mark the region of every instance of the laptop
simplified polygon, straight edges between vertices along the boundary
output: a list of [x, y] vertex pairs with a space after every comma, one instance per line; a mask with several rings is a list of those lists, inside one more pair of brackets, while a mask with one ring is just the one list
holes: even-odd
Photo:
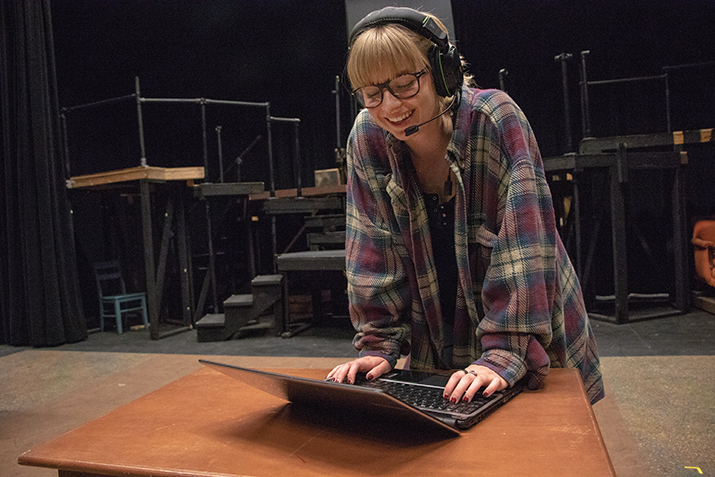
[[443, 390], [450, 375], [402, 370], [394, 370], [372, 381], [367, 381], [364, 374], [358, 376], [354, 385], [293, 376], [200, 359], [200, 363], [260, 390], [305, 408], [345, 413], [345, 409], [349, 409], [352, 416], [360, 415], [364, 419], [376, 421], [385, 419], [406, 424], [410, 427], [443, 432], [454, 435], [472, 427], [522, 391], [524, 387], [524, 380], [509, 388], [484, 398], [479, 391], [471, 403], [452, 403], [443, 397]]

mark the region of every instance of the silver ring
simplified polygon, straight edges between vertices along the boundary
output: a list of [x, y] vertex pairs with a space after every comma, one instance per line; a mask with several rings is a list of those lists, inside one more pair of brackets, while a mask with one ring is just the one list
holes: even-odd
[[473, 374], [475, 377], [479, 375], [478, 374], [477, 372], [473, 370], [469, 370], [468, 373], [469, 374]]
[[462, 371], [466, 374], [464, 375], [470, 374], [470, 371], [468, 369], [464, 368]]

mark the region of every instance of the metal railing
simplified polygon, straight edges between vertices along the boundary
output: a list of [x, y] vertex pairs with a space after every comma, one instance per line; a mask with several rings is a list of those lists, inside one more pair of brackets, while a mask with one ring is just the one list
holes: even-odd
[[[148, 166], [145, 137], [143, 104], [152, 103], [185, 104], [196, 104], [200, 106], [201, 112], [202, 141], [203, 151], [203, 166], [205, 170], [205, 177], [210, 177], [209, 170], [209, 161], [206, 108], [211, 105], [225, 105], [238, 107], [261, 108], [265, 110], [266, 131], [270, 189], [270, 197], [275, 197], [276, 186], [275, 181], [275, 161], [273, 151], [272, 123], [277, 122], [294, 123], [294, 141], [295, 147], [293, 163], [293, 174], [299, 197], [302, 193], [299, 135], [300, 118], [285, 118], [270, 116], [271, 104], [267, 102], [255, 102], [224, 100], [215, 100], [204, 98], [147, 98], [141, 96], [139, 77], [135, 77], [135, 92], [129, 95], [63, 108], [60, 113], [63, 137], [63, 146], [67, 179], [70, 179], [70, 159], [67, 120], [66, 115], [71, 112], [84, 109], [95, 108], [131, 100], [136, 102], [138, 137], [140, 153], [139, 166], [144, 167]], [[225, 178], [221, 140], [221, 126], [216, 127], [217, 134], [219, 163], [219, 181], [223, 183]], [[232, 167], [240, 165], [242, 158], [260, 139], [260, 134], [233, 162]]]

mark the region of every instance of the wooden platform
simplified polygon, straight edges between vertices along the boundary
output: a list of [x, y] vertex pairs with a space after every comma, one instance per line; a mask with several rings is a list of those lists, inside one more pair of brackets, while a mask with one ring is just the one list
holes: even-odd
[[252, 194], [261, 193], [265, 190], [264, 182], [231, 182], [227, 183], [205, 183], [194, 185], [194, 196], [201, 198], [216, 196], [244, 196]]
[[[166, 262], [169, 251], [172, 233], [175, 238], [176, 258], [178, 270], [187, 270], [190, 259], [183, 194], [186, 188], [182, 181], [189, 187], [194, 186], [194, 180], [203, 179], [205, 175], [204, 167], [191, 167], [169, 168], [149, 166], [134, 167], [72, 177], [67, 182], [67, 189], [83, 189], [100, 192], [109, 189], [119, 189], [131, 187], [139, 190], [147, 300], [151, 339], [160, 339], [178, 332], [190, 330], [192, 320], [192, 286], [187, 273], [178, 273], [181, 292], [182, 326], [164, 332], [160, 331], [160, 317], [165, 290], [164, 283], [167, 269]], [[154, 220], [160, 221], [157, 229], [162, 230], [162, 236], [155, 241], [154, 232]], [[156, 189], [166, 189], [160, 194], [156, 194]], [[158, 254], [155, 254], [155, 246], [158, 246]], [[76, 216], [75, 220], [82, 220]]]
[[596, 138], [592, 137], [584, 138], [579, 145], [579, 152], [582, 154], [600, 153], [606, 151], [614, 151], [618, 149], [618, 145], [624, 143], [631, 149], [636, 148], [642, 148], [680, 146], [690, 144], [713, 142], [713, 128], [686, 131], [680, 131], [634, 135], [603, 137]]
[[715, 297], [707, 296], [701, 293], [697, 292], [692, 292], [691, 297], [691, 302], [692, 306], [705, 311], [714, 315], [715, 315]]
[[144, 167], [140, 166], [129, 168], [71, 177], [67, 182], [67, 188], [73, 189], [146, 179], [160, 181], [192, 181], [204, 178], [205, 173], [203, 167], [190, 167], [168, 168], [149, 166]]

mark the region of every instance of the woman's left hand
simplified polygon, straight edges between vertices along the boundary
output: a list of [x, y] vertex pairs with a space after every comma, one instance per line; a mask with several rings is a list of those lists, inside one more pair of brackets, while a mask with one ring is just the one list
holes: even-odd
[[507, 388], [509, 383], [488, 367], [476, 365], [471, 365], [463, 370], [456, 371], [452, 376], [445, 387], [444, 393], [444, 397], [455, 403], [461, 400], [467, 402], [471, 401], [480, 388], [486, 387], [483, 393], [484, 396], [489, 396], [496, 392]]

